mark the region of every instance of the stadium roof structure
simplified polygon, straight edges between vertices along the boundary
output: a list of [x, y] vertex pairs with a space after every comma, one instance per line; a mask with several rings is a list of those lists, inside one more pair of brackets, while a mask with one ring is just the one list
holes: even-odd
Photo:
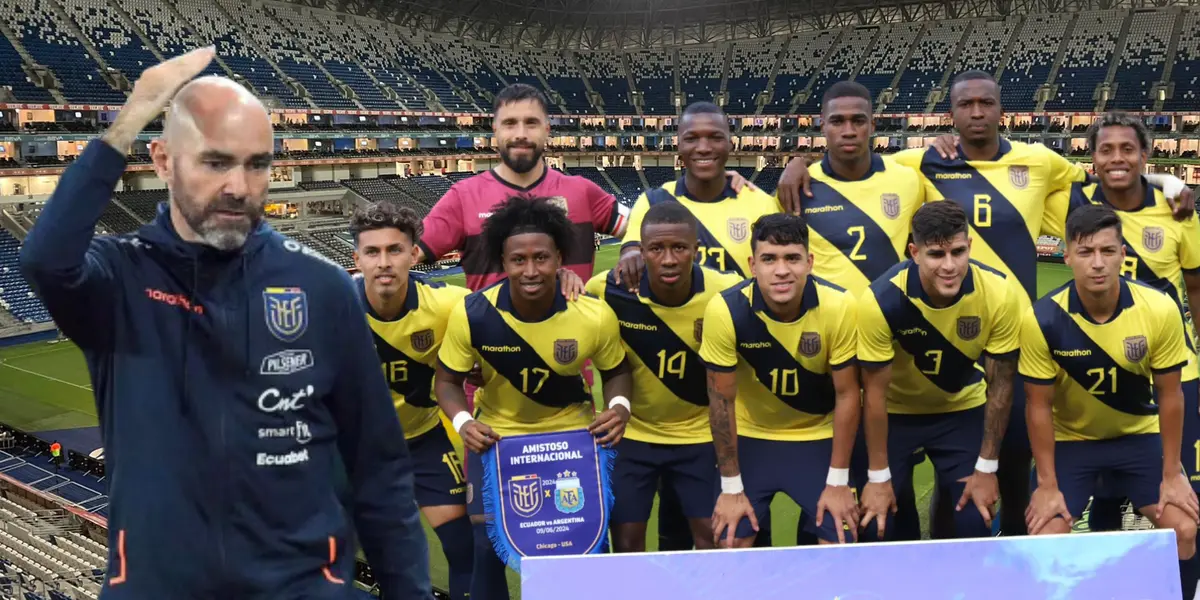
[[290, 0], [297, 4], [354, 14], [427, 31], [445, 33], [510, 46], [554, 48], [634, 48], [759, 38], [808, 30], [885, 23], [970, 18], [1002, 18], [1010, 15], [1090, 11], [1117, 8], [1144, 8], [1197, 4], [1200, 0]]

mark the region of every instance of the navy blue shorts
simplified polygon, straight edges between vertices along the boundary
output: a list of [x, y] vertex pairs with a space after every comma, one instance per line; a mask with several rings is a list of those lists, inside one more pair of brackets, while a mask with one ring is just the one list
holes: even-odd
[[[837, 542], [837, 525], [827, 514], [820, 528], [816, 526], [814, 517], [818, 501], [824, 489], [832, 452], [832, 439], [799, 442], [767, 440], [738, 436], [738, 456], [745, 493], [753, 507], [760, 525], [769, 512], [772, 499], [778, 493], [785, 493], [802, 508], [801, 523], [804, 530], [826, 541]], [[738, 538], [752, 537], [755, 533], [748, 519], [741, 519], [734, 534]], [[714, 490], [714, 499], [720, 495], [719, 478]]]
[[439, 423], [435, 428], [407, 441], [413, 462], [415, 495], [419, 507], [466, 504], [466, 488], [461, 461], [456, 452], [443, 426]]
[[624, 438], [619, 445], [613, 473], [614, 506], [611, 519], [613, 524], [628, 523], [642, 523], [648, 521], [660, 482], [675, 493], [684, 516], [689, 519], [711, 518], [714, 506], [711, 491], [719, 482], [713, 443], [683, 444], [670, 444], [652, 443]]
[[1104, 440], [1062, 441], [1055, 443], [1055, 462], [1057, 481], [1071, 515], [1077, 518], [1081, 516], [1089, 501], [1096, 492], [1098, 478], [1103, 477], [1108, 497], [1129, 498], [1135, 509], [1157, 504], [1162, 476], [1163, 448], [1159, 434], [1139, 434]]

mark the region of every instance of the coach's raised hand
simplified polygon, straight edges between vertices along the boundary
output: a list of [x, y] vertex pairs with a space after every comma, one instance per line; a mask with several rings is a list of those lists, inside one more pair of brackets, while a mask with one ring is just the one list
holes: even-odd
[[206, 69], [215, 54], [215, 47], [209, 46], [191, 51], [146, 69], [135, 83], [129, 97], [113, 124], [104, 134], [101, 139], [106, 143], [124, 154], [128, 154], [133, 141], [150, 122], [159, 117], [179, 89]]

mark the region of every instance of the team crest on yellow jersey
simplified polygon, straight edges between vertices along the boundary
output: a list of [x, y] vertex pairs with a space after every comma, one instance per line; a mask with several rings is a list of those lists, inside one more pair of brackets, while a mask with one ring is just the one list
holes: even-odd
[[425, 329], [411, 334], [410, 339], [411, 346], [418, 352], [424, 352], [433, 347], [435, 337], [433, 329]]
[[811, 358], [820, 353], [821, 349], [821, 337], [819, 333], [815, 332], [805, 332], [800, 336], [799, 343], [799, 351], [803, 356]]
[[1009, 167], [1009, 176], [1010, 182], [1016, 189], [1023, 190], [1029, 185], [1029, 167], [1014, 165]]
[[570, 364], [576, 360], [578, 352], [578, 342], [575, 340], [556, 340], [554, 346], [554, 356], [556, 361], [564, 365]]
[[900, 213], [900, 198], [898, 194], [892, 193], [885, 193], [881, 195], [881, 208], [884, 215], [890, 219], [896, 219]]
[[977, 316], [967, 316], [965, 317], [959, 317], [957, 321], [957, 333], [960, 338], [965, 341], [969, 341], [978, 337], [981, 331], [981, 318]]
[[1143, 238], [1142, 243], [1146, 250], [1150, 252], [1157, 252], [1162, 248], [1164, 240], [1164, 231], [1162, 227], [1153, 226], [1155, 227], [1147, 227], [1143, 229]]
[[568, 202], [566, 198], [561, 196], [555, 196], [547, 199], [549, 203], [562, 209], [564, 213], [569, 213], [568, 206]]
[[745, 241], [749, 235], [750, 225], [749, 219], [737, 217], [727, 219], [727, 231], [730, 238], [735, 242], [740, 243]]
[[703, 319], [696, 319], [694, 322], [693, 333], [695, 341], [698, 343], [702, 342], [703, 326]]
[[1124, 338], [1124, 348], [1125, 356], [1130, 362], [1137, 363], [1141, 361], [1146, 355], [1148, 351], [1148, 345], [1147, 338], [1143, 335], [1139, 335]]
[[531, 517], [539, 511], [542, 505], [541, 480], [537, 474], [513, 476], [509, 481], [510, 495], [510, 503], [514, 512], [523, 517]]

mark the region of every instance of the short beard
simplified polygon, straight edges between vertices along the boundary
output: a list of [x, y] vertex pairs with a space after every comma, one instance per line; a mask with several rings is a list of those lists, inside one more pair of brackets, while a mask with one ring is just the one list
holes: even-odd
[[[231, 251], [241, 248], [245, 243], [250, 233], [257, 227], [263, 216], [263, 206], [253, 207], [247, 199], [235, 200], [219, 199], [207, 207], [198, 206], [184, 195], [172, 193], [172, 200], [179, 209], [186, 223], [200, 239], [200, 243], [210, 246], [221, 251]], [[215, 225], [216, 212], [223, 209], [245, 210], [250, 219], [248, 223], [222, 227]]]
[[542, 160], [544, 152], [543, 148], [535, 146], [531, 154], [529, 159], [515, 159], [511, 156], [507, 147], [503, 147], [499, 149], [501, 161], [509, 168], [513, 171], [519, 174], [524, 174], [529, 172], [535, 168]]

